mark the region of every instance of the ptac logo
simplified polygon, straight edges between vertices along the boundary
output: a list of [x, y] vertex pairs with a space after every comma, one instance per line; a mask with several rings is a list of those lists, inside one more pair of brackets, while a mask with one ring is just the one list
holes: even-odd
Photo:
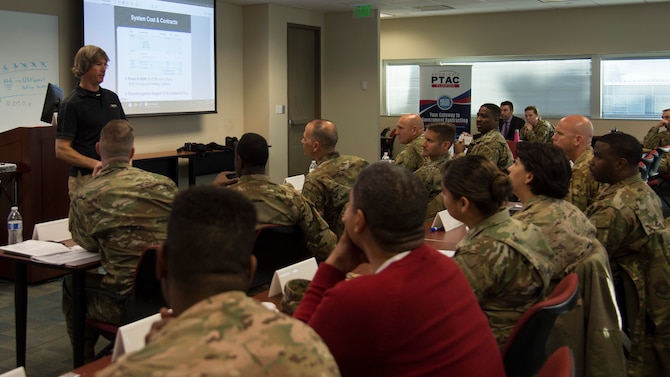
[[436, 72], [431, 75], [431, 87], [436, 88], [442, 87], [449, 88], [460, 88], [460, 77], [458, 73], [454, 71], [439, 71], [441, 72]]
[[448, 110], [452, 107], [453, 103], [452, 99], [449, 97], [445, 95], [438, 98], [437, 103], [438, 108], [442, 110]]

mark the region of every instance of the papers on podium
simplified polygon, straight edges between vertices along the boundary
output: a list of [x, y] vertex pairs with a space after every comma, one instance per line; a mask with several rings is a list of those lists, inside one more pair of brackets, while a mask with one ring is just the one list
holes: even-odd
[[145, 347], [145, 337], [150, 330], [153, 323], [161, 320], [161, 315], [158, 313], [153, 315], [128, 324], [123, 326], [118, 329], [114, 345], [112, 357], [112, 362], [114, 362], [124, 354], [138, 351]]
[[302, 175], [298, 175], [285, 178], [284, 181], [285, 184], [289, 184], [298, 191], [300, 191], [301, 193], [304, 184], [305, 178], [305, 174], [300, 174]]
[[317, 270], [317, 266], [316, 259], [313, 257], [311, 258], [275, 271], [268, 293], [268, 297], [272, 297], [279, 294], [283, 294], [284, 286], [287, 281], [294, 279], [301, 279], [312, 280]]

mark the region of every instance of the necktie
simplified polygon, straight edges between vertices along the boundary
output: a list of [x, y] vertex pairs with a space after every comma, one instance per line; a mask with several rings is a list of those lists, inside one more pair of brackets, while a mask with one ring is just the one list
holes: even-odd
[[509, 129], [509, 120], [506, 120], [504, 123], [502, 133], [504, 137], [508, 137], [507, 136]]

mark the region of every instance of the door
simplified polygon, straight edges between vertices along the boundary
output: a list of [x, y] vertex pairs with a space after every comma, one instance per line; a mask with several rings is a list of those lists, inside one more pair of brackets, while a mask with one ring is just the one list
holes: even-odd
[[307, 173], [311, 159], [304, 155], [301, 142], [305, 126], [310, 120], [321, 117], [320, 94], [320, 28], [294, 24], [288, 24], [287, 47], [287, 57], [288, 107], [287, 111], [288, 117], [288, 175], [292, 176]]

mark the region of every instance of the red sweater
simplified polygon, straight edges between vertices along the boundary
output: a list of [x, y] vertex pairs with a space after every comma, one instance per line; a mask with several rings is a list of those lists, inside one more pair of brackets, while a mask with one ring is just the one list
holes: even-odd
[[500, 353], [488, 323], [464, 275], [452, 260], [426, 245], [421, 245], [404, 258], [391, 264], [379, 274], [358, 277], [344, 282], [345, 274], [328, 264], [321, 264], [294, 316], [307, 323], [322, 337], [334, 356], [343, 376], [470, 376], [505, 377]]

